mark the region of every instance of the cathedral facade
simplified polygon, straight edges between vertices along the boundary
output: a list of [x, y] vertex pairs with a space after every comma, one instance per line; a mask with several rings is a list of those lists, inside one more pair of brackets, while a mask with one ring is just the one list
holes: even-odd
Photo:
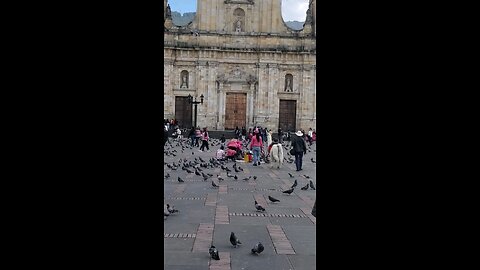
[[244, 127], [262, 126], [275, 130], [280, 127], [285, 130], [316, 129], [316, 0], [310, 0], [305, 23], [302, 30], [294, 30], [289, 28], [282, 19], [281, 10], [281, 0], [198, 0], [196, 16], [192, 22], [185, 26], [177, 26], [173, 24], [168, 1], [164, 0], [164, 118], [169, 119], [176, 118], [182, 127], [192, 127], [194, 122], [194, 107], [189, 103], [188, 95], [195, 97], [200, 101], [200, 95], [204, 97], [202, 104], [198, 104], [197, 126], [206, 127], [212, 130], [227, 130]]

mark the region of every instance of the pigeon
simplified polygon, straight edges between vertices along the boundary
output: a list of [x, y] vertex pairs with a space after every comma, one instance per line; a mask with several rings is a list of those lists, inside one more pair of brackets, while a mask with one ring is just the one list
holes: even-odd
[[294, 184], [290, 187], [293, 188], [297, 186], [297, 183], [298, 185], [296, 178], [294, 182]]
[[242, 169], [239, 165], [238, 167], [238, 170], [243, 171], [243, 167]]
[[215, 187], [219, 187], [212, 179], [212, 185], [215, 189]]
[[294, 190], [294, 188], [289, 189], [284, 191], [282, 191], [282, 193], [291, 194]]
[[311, 157], [311, 162], [314, 163], [316, 163], [316, 161], [312, 158]]
[[231, 232], [230, 238], [230, 242], [234, 247], [235, 249], [237, 246], [237, 244], [242, 244], [237, 238], [233, 232]]
[[201, 175], [199, 171], [197, 170], [195, 170], [195, 175], [201, 176], [199, 175]]
[[174, 208], [173, 204], [171, 207], [168, 203], [167, 205], [167, 209], [169, 213], [175, 213], [180, 211], [175, 209]]
[[310, 176], [306, 175], [303, 176], [308, 179], [310, 178]]
[[170, 174], [168, 173], [165, 175], [165, 179], [168, 179], [170, 176]]
[[281, 201], [277, 199], [270, 196], [268, 196], [268, 199], [272, 202], [279, 202]]
[[259, 204], [258, 203], [255, 199], [255, 207], [257, 210], [258, 211], [265, 211], [265, 208], [264, 208]]
[[215, 246], [212, 245], [209, 249], [209, 253], [212, 259], [219, 260], [220, 260], [219, 256], [218, 251]]
[[238, 178], [236, 174], [234, 177], [235, 180], [238, 180]]
[[309, 184], [307, 182], [306, 186], [302, 187], [301, 190], [307, 190], [309, 188]]
[[178, 182], [184, 182], [184, 180], [182, 180], [179, 176], [178, 178]]
[[217, 174], [217, 178], [219, 182], [222, 181], [224, 181], [224, 179], [218, 175]]
[[309, 183], [311, 189], [316, 190], [314, 185], [311, 179]]
[[295, 177], [290, 173], [288, 173], [291, 178]]
[[253, 176], [253, 179], [256, 180], [257, 178], [257, 176]]
[[247, 181], [252, 177], [250, 176], [243, 179], [243, 180]]
[[170, 215], [170, 213], [167, 209], [166, 211], [164, 207], [164, 217], [166, 217]]
[[259, 242], [256, 244], [255, 245], [251, 251], [252, 251], [252, 254], [256, 254], [257, 255], [264, 251], [264, 247], [261, 242]]

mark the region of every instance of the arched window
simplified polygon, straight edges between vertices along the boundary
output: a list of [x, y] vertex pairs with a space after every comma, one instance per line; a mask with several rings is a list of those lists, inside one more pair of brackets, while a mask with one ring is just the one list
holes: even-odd
[[188, 71], [184, 70], [183, 70], [180, 75], [181, 75], [180, 78], [180, 88], [189, 88], [188, 85], [189, 78], [189, 74]]
[[245, 30], [245, 13], [243, 9], [239, 8], [237, 8], [236, 10], [235, 8], [233, 15], [234, 15], [234, 19], [233, 26], [234, 32], [244, 32]]
[[287, 92], [293, 92], [293, 75], [291, 74], [286, 74], [285, 77], [285, 87], [284, 91]]

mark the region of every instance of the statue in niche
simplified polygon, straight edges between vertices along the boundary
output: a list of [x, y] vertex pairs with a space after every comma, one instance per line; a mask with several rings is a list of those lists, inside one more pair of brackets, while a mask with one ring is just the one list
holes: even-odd
[[293, 79], [291, 75], [289, 74], [288, 73], [285, 77], [286, 82], [285, 83], [285, 91], [288, 92], [293, 92], [292, 87], [292, 81]]
[[188, 72], [184, 71], [183, 71], [181, 75], [181, 84], [180, 88], [188, 88]]
[[172, 19], [171, 10], [170, 6], [169, 5], [168, 3], [166, 10], [166, 19]]
[[242, 32], [241, 23], [240, 19], [239, 18], [236, 23], [236, 27], [235, 31], [238, 32]]

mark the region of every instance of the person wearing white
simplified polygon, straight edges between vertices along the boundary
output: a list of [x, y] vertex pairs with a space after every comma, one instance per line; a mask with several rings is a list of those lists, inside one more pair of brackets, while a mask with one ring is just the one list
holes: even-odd
[[270, 167], [272, 168], [276, 167], [280, 169], [283, 163], [284, 157], [282, 144], [277, 142], [279, 141], [276, 138], [273, 142], [273, 144], [270, 150], [270, 154], [272, 166]]
[[182, 136], [181, 131], [178, 127], [176, 131], [176, 132], [178, 140], [181, 141], [182, 140]]

